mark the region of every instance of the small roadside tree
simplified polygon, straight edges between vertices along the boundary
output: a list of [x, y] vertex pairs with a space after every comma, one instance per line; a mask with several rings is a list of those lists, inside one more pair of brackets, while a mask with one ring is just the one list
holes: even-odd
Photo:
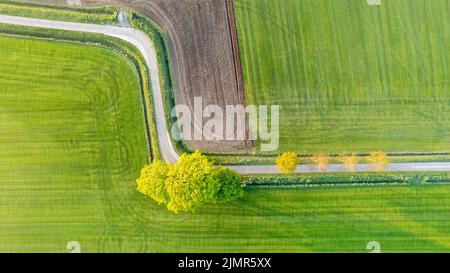
[[377, 151], [370, 153], [368, 157], [367, 158], [368, 163], [371, 164], [371, 168], [376, 171], [379, 172], [385, 171], [386, 169], [389, 165], [390, 161], [388, 155], [385, 153], [380, 151]]
[[149, 196], [153, 199], [159, 204], [166, 203], [170, 200], [166, 190], [166, 181], [169, 169], [171, 166], [168, 164], [159, 160], [155, 160], [149, 165], [145, 165], [141, 171], [141, 175], [137, 180], [137, 190], [142, 193]]
[[330, 157], [327, 154], [323, 153], [319, 153], [321, 154], [314, 155], [311, 157], [311, 161], [315, 164], [316, 164], [316, 168], [317, 170], [322, 172], [327, 170], [330, 161]]
[[276, 157], [276, 161], [279, 171], [285, 173], [285, 174], [289, 174], [293, 173], [296, 169], [296, 168], [299, 163], [298, 155], [296, 153], [292, 152], [286, 152]]
[[341, 154], [338, 159], [344, 166], [345, 170], [349, 172], [353, 172], [356, 171], [356, 167], [358, 160], [356, 155], [354, 154], [348, 155], [350, 154]]
[[221, 202], [230, 201], [238, 198], [242, 196], [244, 192], [242, 184], [242, 177], [236, 172], [232, 170], [218, 166], [213, 168], [212, 173], [212, 177], [219, 182], [220, 186], [218, 192], [216, 193], [215, 200]]

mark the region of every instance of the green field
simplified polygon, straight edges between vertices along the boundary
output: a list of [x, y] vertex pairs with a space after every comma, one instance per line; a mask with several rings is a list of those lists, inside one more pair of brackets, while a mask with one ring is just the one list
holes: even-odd
[[[134, 191], [134, 180], [143, 164], [149, 161], [149, 157], [138, 76], [134, 65], [126, 58], [112, 51], [102, 48], [73, 43], [38, 40], [0, 36], [0, 198], [0, 251], [48, 250], [68, 234], [75, 235], [91, 234], [92, 241], [107, 229], [109, 213], [113, 213], [108, 200], [121, 198], [122, 190]], [[39, 243], [33, 246], [33, 240]]]
[[366, 0], [286, 0], [280, 1], [236, 0], [235, 5], [247, 104], [277, 104], [281, 106], [280, 135], [280, 151], [292, 150], [304, 154], [323, 152], [335, 154], [345, 152], [366, 153], [373, 150], [402, 153], [411, 152], [450, 152], [450, 88], [448, 80], [450, 76], [450, 37], [449, 32], [450, 2], [446, 0], [406, 0], [382, 1], [382, 6], [369, 6]]
[[142, 164], [148, 161], [148, 149], [136, 70], [126, 57], [105, 48], [74, 43], [32, 39], [0, 35], [0, 227], [0, 252], [67, 252], [66, 245], [69, 241], [79, 241], [83, 252], [198, 252], [202, 251], [225, 252], [346, 251], [365, 252], [368, 241], [380, 241], [383, 251], [450, 251], [450, 199], [450, 187], [445, 185], [348, 187], [326, 188], [267, 189], [247, 188], [245, 197], [232, 203], [208, 205], [195, 214], [172, 214], [136, 191], [134, 181]]

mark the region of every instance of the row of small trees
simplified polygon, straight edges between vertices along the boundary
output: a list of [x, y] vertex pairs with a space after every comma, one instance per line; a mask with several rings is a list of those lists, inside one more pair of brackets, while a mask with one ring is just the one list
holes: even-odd
[[[297, 154], [293, 152], [286, 152], [277, 157], [276, 162], [279, 170], [284, 173], [288, 174], [292, 173], [296, 170], [297, 166], [300, 162]], [[379, 172], [384, 171], [388, 166], [390, 161], [388, 156], [386, 153], [379, 151], [375, 151], [366, 156], [366, 162], [370, 164], [373, 170]], [[354, 154], [343, 154], [336, 158], [341, 163], [343, 164], [345, 169], [350, 172], [356, 171], [356, 167], [358, 162], [358, 157]], [[314, 155], [310, 157], [311, 162], [315, 164], [318, 171], [326, 171], [331, 160], [330, 156], [321, 152], [320, 154]]]
[[[242, 177], [236, 172], [232, 170], [218, 166], [214, 166], [207, 158], [198, 151], [191, 154], [182, 154], [176, 164], [171, 164], [158, 160], [154, 160], [151, 164], [144, 166], [137, 181], [137, 190], [142, 193], [148, 196], [160, 204], [165, 204], [168, 210], [177, 213], [181, 211], [188, 212], [194, 212], [202, 205], [206, 203], [224, 202], [233, 200], [243, 195]], [[287, 152], [277, 157], [276, 162], [280, 171], [287, 174], [293, 173], [300, 162], [297, 154], [293, 152]], [[384, 152], [372, 152], [366, 159], [368, 163], [372, 165], [374, 170], [379, 171], [385, 170], [389, 163], [389, 158]], [[326, 171], [331, 159], [327, 154], [322, 153], [313, 156], [309, 159], [316, 165], [317, 171]], [[344, 154], [337, 158], [345, 167], [346, 171], [355, 171], [358, 162], [358, 158], [355, 154], [348, 155]]]
[[198, 151], [191, 154], [182, 154], [176, 164], [169, 164], [159, 160], [154, 160], [150, 165], [146, 165], [141, 171], [141, 175], [137, 180], [137, 190], [142, 193], [148, 196], [160, 204], [165, 204], [168, 210], [177, 213], [181, 211], [188, 212], [194, 212], [197, 208], [206, 203], [223, 202], [233, 200], [243, 195], [242, 179], [240, 175], [234, 171], [218, 166], [213, 166], [211, 162], [203, 155]]

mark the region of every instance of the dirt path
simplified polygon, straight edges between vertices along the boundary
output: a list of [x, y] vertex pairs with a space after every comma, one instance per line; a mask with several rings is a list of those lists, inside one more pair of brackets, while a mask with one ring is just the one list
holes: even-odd
[[[164, 113], [162, 97], [159, 79], [159, 74], [155, 49], [152, 42], [145, 33], [132, 28], [126, 27], [111, 26], [57, 21], [0, 15], [0, 23], [15, 25], [38, 27], [50, 29], [54, 29], [76, 31], [102, 34], [121, 39], [134, 45], [142, 54], [149, 69], [154, 102], [159, 144], [161, 152], [165, 161], [175, 163], [179, 157], [172, 145], [167, 127]], [[450, 162], [431, 162], [426, 163], [393, 163], [388, 167], [387, 171], [450, 171]], [[239, 166], [228, 166], [242, 174], [271, 174], [278, 173], [277, 167], [272, 165], [237, 165]], [[314, 165], [301, 165], [297, 168], [296, 172], [306, 173], [317, 172]], [[344, 166], [339, 164], [330, 164], [327, 172], [345, 172]], [[361, 172], [369, 170], [369, 164], [357, 164], [357, 171]]]

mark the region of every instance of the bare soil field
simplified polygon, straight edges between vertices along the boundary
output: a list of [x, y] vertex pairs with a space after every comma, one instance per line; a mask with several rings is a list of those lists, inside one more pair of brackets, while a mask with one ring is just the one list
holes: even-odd
[[[237, 50], [237, 38], [235, 29], [230, 32], [230, 25], [233, 29], [236, 24], [226, 16], [230, 10], [232, 1], [226, 0], [152, 0], [140, 1], [118, 0], [81, 0], [82, 6], [111, 5], [118, 5], [126, 9], [130, 8], [143, 14], [159, 25], [166, 34], [171, 58], [171, 68], [174, 91], [177, 104], [185, 104], [193, 108], [194, 97], [202, 97], [204, 104], [221, 106], [242, 104], [245, 105], [242, 77], [236, 77], [240, 72], [239, 54], [233, 54], [233, 49]], [[204, 152], [243, 152], [251, 150], [251, 144], [243, 141], [203, 141], [187, 141], [188, 145], [195, 149], [199, 149]], [[33, 2], [61, 4], [67, 4], [67, 0], [37, 0]]]

